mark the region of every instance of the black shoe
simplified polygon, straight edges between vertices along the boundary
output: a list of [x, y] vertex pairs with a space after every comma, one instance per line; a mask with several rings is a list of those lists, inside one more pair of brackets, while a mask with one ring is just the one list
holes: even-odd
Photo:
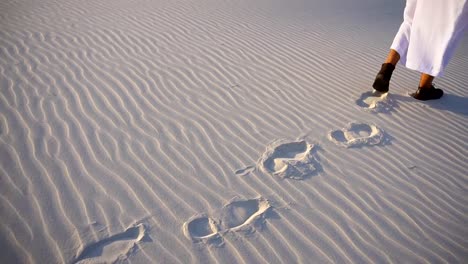
[[395, 68], [394, 64], [389, 63], [386, 63], [382, 64], [381, 69], [377, 75], [375, 80], [373, 84], [373, 88], [378, 91], [384, 93], [388, 92], [389, 90], [389, 83], [393, 72]]
[[443, 90], [435, 88], [433, 85], [429, 88], [423, 88], [419, 87], [417, 91], [415, 93], [411, 94], [412, 97], [418, 100], [426, 101], [427, 100], [433, 100], [440, 99], [443, 95]]

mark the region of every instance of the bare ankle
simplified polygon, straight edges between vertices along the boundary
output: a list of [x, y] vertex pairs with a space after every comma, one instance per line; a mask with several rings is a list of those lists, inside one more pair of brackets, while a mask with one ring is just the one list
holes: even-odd
[[434, 77], [424, 73], [422, 74], [421, 75], [420, 81], [419, 83], [419, 87], [423, 89], [430, 88], [434, 85], [432, 83], [434, 79]]

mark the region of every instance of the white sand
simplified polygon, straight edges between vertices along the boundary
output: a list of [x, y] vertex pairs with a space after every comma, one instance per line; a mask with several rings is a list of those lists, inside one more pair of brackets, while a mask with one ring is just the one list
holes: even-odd
[[384, 98], [371, 98], [371, 85], [401, 20], [404, 1], [366, 0], [226, 0], [136, 0], [58, 1], [1, 0], [0, 9], [0, 263], [95, 263], [116, 261], [138, 263], [459, 263], [468, 260], [468, 39], [463, 40], [444, 77], [435, 83], [447, 93], [440, 101], [418, 102], [406, 95], [417, 88], [418, 74], [400, 67], [394, 74], [390, 94]]

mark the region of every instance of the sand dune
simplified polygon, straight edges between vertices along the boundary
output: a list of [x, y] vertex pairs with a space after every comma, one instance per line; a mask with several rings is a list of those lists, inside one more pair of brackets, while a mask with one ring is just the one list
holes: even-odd
[[7, 0], [0, 4], [0, 263], [90, 263], [109, 262], [162, 263], [463, 263], [467, 258], [468, 172], [468, 89], [468, 40], [463, 40], [444, 77], [435, 82], [447, 93], [440, 101], [418, 103], [407, 95], [416, 89], [418, 74], [401, 67], [394, 73], [390, 94], [373, 95], [370, 86], [401, 20], [404, 1], [333, 0], [185, 1], [123, 1], [29, 1]]

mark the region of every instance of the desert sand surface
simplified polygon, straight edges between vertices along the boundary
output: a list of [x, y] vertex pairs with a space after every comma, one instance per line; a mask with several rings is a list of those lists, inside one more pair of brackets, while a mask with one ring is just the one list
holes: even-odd
[[402, 19], [405, 1], [365, 0], [107, 0], [85, 1], [57, 0], [1, 0], [0, 11], [0, 263], [442, 263], [466, 263], [468, 256], [468, 39], [464, 37], [444, 76], [434, 83], [446, 92], [442, 100], [419, 102], [407, 95], [417, 89], [419, 73], [397, 66], [388, 95], [374, 96], [371, 86]]

